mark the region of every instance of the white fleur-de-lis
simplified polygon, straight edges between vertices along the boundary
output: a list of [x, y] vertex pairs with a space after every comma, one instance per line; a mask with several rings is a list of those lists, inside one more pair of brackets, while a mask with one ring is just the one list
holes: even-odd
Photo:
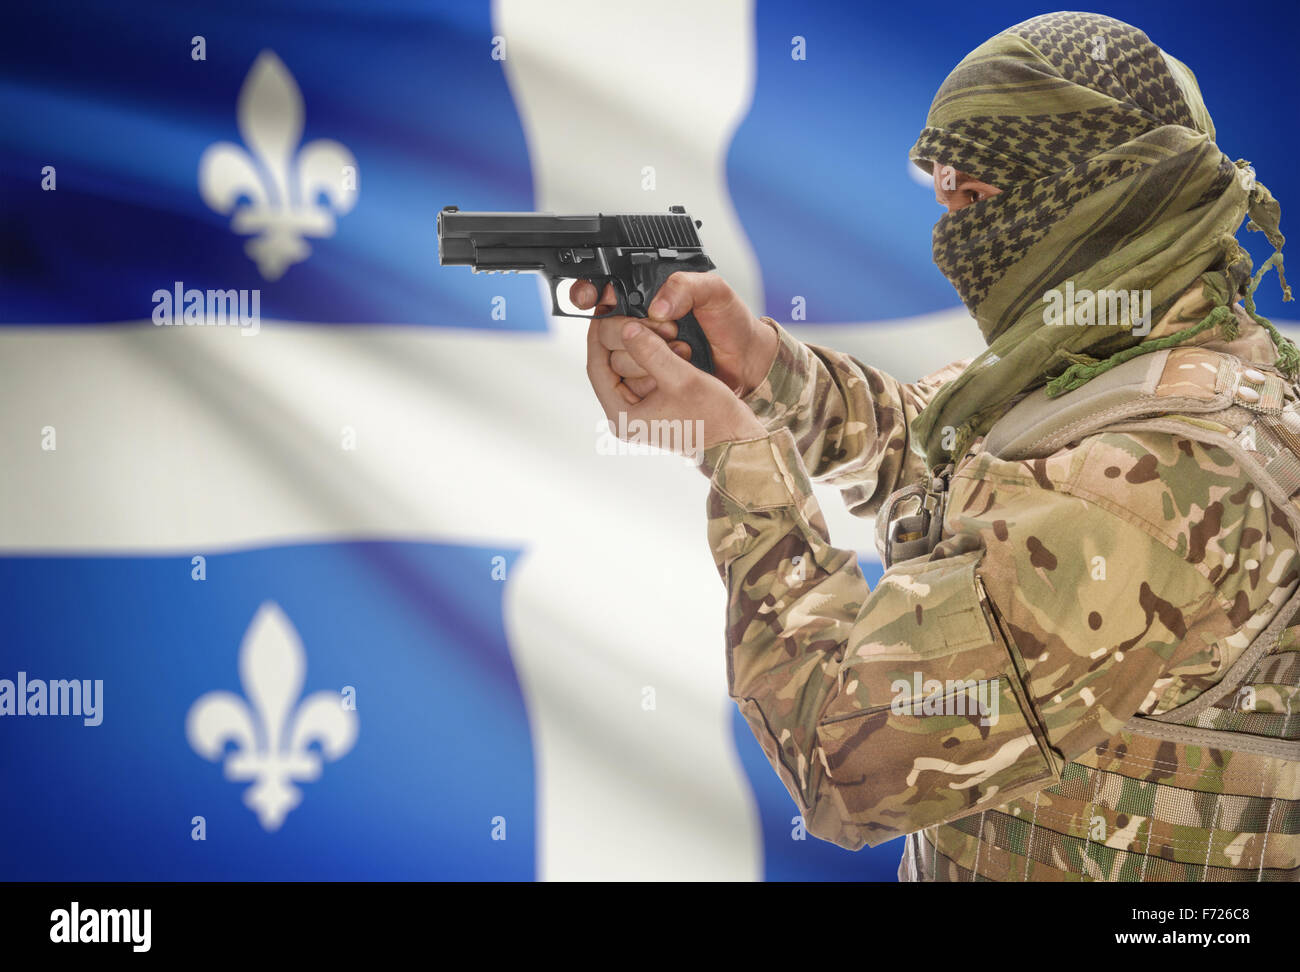
[[348, 212], [356, 202], [356, 159], [340, 142], [326, 139], [314, 140], [298, 149], [304, 127], [304, 102], [295, 80], [280, 59], [269, 49], [259, 53], [239, 93], [237, 108], [237, 128], [251, 152], [230, 142], [219, 142], [208, 147], [199, 162], [199, 189], [205, 204], [223, 215], [232, 215], [231, 229], [242, 235], [254, 235], [244, 248], [266, 280], [278, 280], [290, 265], [305, 260], [312, 250], [303, 237], [329, 237], [335, 232], [335, 216]]
[[[225, 775], [229, 781], [256, 781], [244, 793], [244, 800], [267, 831], [276, 831], [303, 796], [294, 781], [313, 781], [321, 775], [322, 759], [337, 760], [351, 749], [359, 731], [356, 711], [344, 707], [340, 693], [327, 691], [315, 692], [297, 705], [305, 678], [305, 656], [298, 634], [284, 612], [274, 602], [264, 602], [243, 637], [238, 662], [241, 683], [252, 706], [232, 692], [215, 691], [202, 695], [190, 708], [186, 723], [187, 738], [196, 752], [213, 762], [225, 756]], [[234, 743], [235, 748], [227, 753], [226, 743]], [[319, 742], [319, 752], [310, 747]]]

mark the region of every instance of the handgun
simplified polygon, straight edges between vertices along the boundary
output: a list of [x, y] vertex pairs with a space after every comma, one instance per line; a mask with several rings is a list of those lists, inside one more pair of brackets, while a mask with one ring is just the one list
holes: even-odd
[[[537, 272], [549, 279], [554, 315], [589, 319], [617, 315], [645, 318], [652, 299], [669, 276], [679, 270], [700, 272], [715, 269], [715, 265], [705, 253], [696, 232], [702, 222], [692, 219], [682, 206], [670, 206], [668, 214], [559, 215], [550, 213], [506, 212], [462, 212], [455, 206], [446, 206], [436, 216], [441, 266], [470, 266], [475, 273]], [[560, 282], [571, 277], [590, 280], [602, 295], [606, 284], [612, 282], [617, 306], [607, 314], [589, 315], [565, 312], [557, 298]], [[711, 349], [694, 315], [690, 312], [678, 320], [678, 339], [689, 345], [691, 363], [707, 373], [714, 373]]]

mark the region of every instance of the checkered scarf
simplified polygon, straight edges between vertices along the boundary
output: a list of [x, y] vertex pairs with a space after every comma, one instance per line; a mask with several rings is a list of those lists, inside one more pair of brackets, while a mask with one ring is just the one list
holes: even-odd
[[1082, 326], [1051, 326], [1044, 322], [1045, 295], [1073, 283], [1074, 291], [1151, 291], [1151, 321], [1156, 321], [1199, 278], [1218, 304], [1230, 303], [1247, 290], [1252, 264], [1234, 236], [1248, 212], [1279, 252], [1268, 262], [1281, 268], [1277, 205], [1244, 161], [1233, 162], [1216, 147], [1214, 128], [1192, 72], [1133, 27], [1102, 15], [1066, 12], [1036, 17], [993, 37], [962, 60], [940, 87], [910, 158], [924, 169], [947, 164], [1004, 191], [942, 217], [933, 229], [933, 257], [975, 318], [990, 347], [939, 392], [913, 424], [914, 441], [932, 466], [959, 457], [973, 438], [984, 433], [1021, 395], [1056, 378], [1048, 392], [1069, 390], [1105, 368], [1118, 352], [1128, 357], [1172, 343], [1134, 335], [1130, 321]]

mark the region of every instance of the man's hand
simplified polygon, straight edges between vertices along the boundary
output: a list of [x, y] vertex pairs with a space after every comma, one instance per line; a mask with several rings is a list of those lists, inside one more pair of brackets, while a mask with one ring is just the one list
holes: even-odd
[[[649, 318], [640, 322], [666, 340], [676, 354], [689, 359], [687, 344], [676, 340], [677, 320], [692, 310], [712, 349], [715, 375], [741, 398], [754, 389], [768, 373], [777, 350], [776, 332], [756, 318], [723, 279], [715, 274], [680, 271], [669, 276], [648, 307]], [[638, 398], [649, 394], [655, 387], [654, 378], [629, 354], [621, 335], [626, 323], [637, 318], [614, 316], [594, 322], [600, 343], [609, 353], [609, 366]], [[586, 280], [579, 280], [570, 288], [570, 300], [582, 310], [597, 304], [596, 286]], [[613, 284], [607, 284], [593, 313], [597, 315], [610, 312], [616, 304]]]
[[[602, 320], [589, 324], [587, 373], [608, 420], [615, 426], [629, 427], [634, 420], [680, 422], [681, 430], [691, 429], [690, 440], [652, 442], [658, 447], [684, 453], [695, 450], [701, 451], [721, 442], [757, 438], [768, 434], [751, 409], [718, 379], [699, 370], [671, 350], [664, 339], [635, 319], [623, 318], [625, 324], [619, 336], [622, 351], [654, 387], [643, 396], [637, 396], [611, 367], [611, 355], [600, 339]], [[626, 416], [624, 423], [619, 421], [620, 412]], [[688, 424], [698, 421], [702, 424], [697, 427]]]

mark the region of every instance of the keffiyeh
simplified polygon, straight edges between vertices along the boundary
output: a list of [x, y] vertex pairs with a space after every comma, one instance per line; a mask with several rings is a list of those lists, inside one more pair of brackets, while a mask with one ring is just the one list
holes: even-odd
[[[1242, 295], [1254, 317], [1253, 290], [1268, 265], [1282, 273], [1279, 206], [1244, 160], [1232, 161], [1215, 145], [1215, 131], [1192, 72], [1133, 27], [1102, 15], [1057, 12], [1031, 19], [988, 40], [961, 61], [936, 93], [924, 129], [909, 154], [924, 170], [947, 164], [1004, 191], [942, 217], [933, 229], [933, 257], [975, 318], [990, 347], [940, 391], [913, 423], [914, 440], [932, 467], [959, 456], [974, 437], [982, 434], [1024, 393], [1047, 383], [1049, 394], [1062, 394], [1128, 357], [1176, 344], [1210, 327], [1235, 327], [1228, 306]], [[1058, 327], [1045, 323], [1045, 295], [1071, 286], [1072, 292], [1150, 291], [1150, 321], [1159, 318], [1199, 279], [1215, 305], [1211, 314], [1172, 335], [1156, 338], [1135, 333], [1131, 320]], [[1247, 213], [1276, 250], [1253, 281], [1251, 261], [1234, 237]], [[1300, 353], [1257, 315], [1282, 351], [1277, 365], [1294, 377]]]

